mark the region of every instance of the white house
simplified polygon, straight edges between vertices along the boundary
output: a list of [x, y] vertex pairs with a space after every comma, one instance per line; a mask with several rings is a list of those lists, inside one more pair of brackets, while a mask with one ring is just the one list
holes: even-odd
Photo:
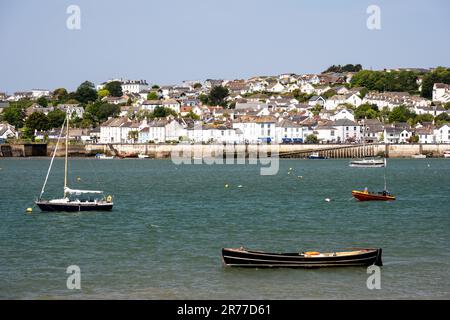
[[34, 98], [46, 97], [51, 96], [51, 92], [50, 90], [40, 89], [32, 89], [31, 91], [33, 99]]
[[142, 103], [141, 107], [144, 111], [145, 110], [152, 112], [158, 107], [162, 107], [162, 103], [161, 100], [146, 100]]
[[409, 143], [409, 140], [413, 134], [412, 131], [405, 128], [391, 127], [385, 127], [384, 134], [384, 143], [390, 144], [393, 143]]
[[319, 106], [324, 106], [326, 102], [326, 98], [325, 100], [322, 96], [313, 96], [309, 99], [308, 104], [308, 105], [312, 106], [321, 105]]
[[434, 129], [423, 127], [422, 127], [415, 130], [415, 134], [419, 137], [419, 143], [424, 144], [435, 143], [435, 136], [433, 130]]
[[439, 83], [434, 83], [433, 87], [432, 98], [433, 101], [445, 103], [450, 102], [450, 86], [449, 84]]
[[233, 123], [233, 128], [240, 129], [243, 134], [244, 140], [249, 143], [256, 143], [264, 141], [272, 141], [276, 140], [276, 120], [272, 117], [242, 117]]
[[15, 129], [15, 127], [7, 123], [0, 123], [0, 140], [5, 140], [9, 138], [18, 138], [18, 133]]
[[329, 90], [331, 89], [331, 87], [327, 85], [323, 85], [321, 86], [316, 86], [314, 89], [314, 94], [318, 95], [322, 95], [323, 94]]
[[450, 143], [450, 126], [447, 124], [445, 124], [440, 127], [435, 129], [434, 131], [435, 141], [437, 143]]
[[280, 83], [278, 82], [273, 85], [268, 87], [267, 90], [267, 91], [277, 93], [285, 92], [286, 91], [286, 87]]
[[333, 110], [337, 108], [339, 105], [348, 103], [357, 107], [362, 104], [362, 99], [357, 95], [353, 93], [348, 93], [350, 94], [340, 95], [335, 95], [326, 100], [325, 104], [324, 105], [325, 109], [329, 110]]
[[106, 121], [100, 125], [100, 143], [131, 143], [135, 142], [131, 135], [130, 136], [130, 131], [135, 131], [139, 132], [140, 128], [140, 124], [136, 121], [132, 121], [125, 117], [120, 118], [111, 118]]
[[311, 86], [313, 85], [309, 83], [305, 83], [300, 86], [300, 92], [305, 93], [309, 95], [309, 94], [313, 94], [315, 90], [314, 86]]
[[177, 100], [173, 99], [166, 99], [161, 102], [163, 107], [171, 109], [177, 113], [180, 113], [180, 104]]
[[303, 126], [299, 124], [293, 122], [289, 120], [280, 120], [276, 125], [276, 141], [279, 143], [288, 142], [286, 141], [293, 142], [303, 142], [305, 138], [304, 133]]
[[353, 112], [350, 110], [344, 108], [335, 112], [330, 118], [330, 120], [334, 121], [342, 119], [347, 119], [351, 121], [355, 121], [355, 118]]
[[319, 125], [314, 129], [313, 134], [316, 135], [319, 141], [327, 143], [333, 143], [338, 142], [338, 138], [337, 129], [331, 124], [333, 123], [327, 123], [325, 124]]
[[148, 90], [149, 86], [147, 82], [144, 80], [123, 80], [125, 81], [121, 81], [121, 86], [123, 93], [138, 93], [145, 90]]
[[335, 121], [332, 124], [335, 129], [336, 127], [336, 131], [337, 141], [341, 142], [360, 141], [361, 139], [361, 126], [353, 121], [346, 119], [340, 119]]

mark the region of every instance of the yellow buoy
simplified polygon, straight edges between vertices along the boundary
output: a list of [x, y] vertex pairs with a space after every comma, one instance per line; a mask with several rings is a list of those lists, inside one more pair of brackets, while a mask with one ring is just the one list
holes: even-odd
[[79, 177], [77, 177], [77, 181], [80, 181], [82, 179]]
[[225, 188], [228, 188], [230, 186], [227, 184], [225, 184]]
[[26, 211], [27, 213], [31, 213], [32, 212], [32, 208], [27, 208]]
[[289, 170], [293, 170], [292, 166], [291, 168], [290, 166]]

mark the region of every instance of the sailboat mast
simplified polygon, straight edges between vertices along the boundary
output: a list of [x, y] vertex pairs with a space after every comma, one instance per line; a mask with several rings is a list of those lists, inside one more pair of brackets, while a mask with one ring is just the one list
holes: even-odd
[[386, 169], [387, 165], [386, 158], [384, 158], [384, 165], [385, 163], [384, 168], [384, 191], [387, 191], [386, 174]]
[[69, 131], [69, 108], [67, 108], [66, 113], [66, 117], [67, 127], [66, 131], [65, 150], [65, 168], [64, 187], [64, 196], [66, 196], [67, 181], [68, 173], [68, 149]]

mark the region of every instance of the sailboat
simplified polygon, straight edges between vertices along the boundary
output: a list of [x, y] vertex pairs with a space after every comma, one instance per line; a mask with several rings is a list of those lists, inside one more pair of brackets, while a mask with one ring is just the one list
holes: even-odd
[[[386, 176], [386, 170], [385, 168], [384, 177], [384, 190], [381, 192], [369, 192], [367, 188], [366, 188], [362, 191], [357, 190], [353, 190], [352, 193], [353, 197], [354, 197], [360, 201], [372, 201], [376, 200], [381, 201], [386, 201], [395, 200], [396, 198], [395, 196], [390, 193], [387, 189]], [[386, 169], [386, 159], [384, 159], [384, 166]]]
[[[68, 153], [69, 131], [69, 110], [67, 110], [65, 119], [53, 153], [47, 173], [39, 198], [34, 203], [43, 211], [66, 211], [70, 212], [85, 211], [104, 211], [111, 210], [113, 206], [112, 195], [105, 197], [103, 191], [91, 190], [85, 190], [73, 189], [68, 187]], [[60, 140], [66, 125], [65, 150], [65, 168], [63, 198], [46, 200], [43, 197], [46, 185], [53, 163]]]
[[[349, 164], [350, 167], [375, 168], [382, 167], [386, 166], [385, 165], [385, 161], [382, 160], [384, 159], [376, 158], [371, 157], [373, 158], [365, 158], [361, 159], [351, 160]], [[364, 122], [363, 125], [363, 149], [364, 151], [365, 141], [365, 134], [366, 128]]]

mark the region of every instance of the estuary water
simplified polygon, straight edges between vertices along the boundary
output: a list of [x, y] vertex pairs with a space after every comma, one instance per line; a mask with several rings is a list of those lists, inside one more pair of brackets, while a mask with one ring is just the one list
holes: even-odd
[[[100, 189], [114, 196], [115, 207], [112, 212], [76, 213], [43, 213], [35, 206], [31, 215], [25, 212], [39, 194], [49, 163], [49, 158], [0, 159], [0, 298], [9, 299], [312, 299], [450, 299], [450, 159], [389, 159], [386, 173], [388, 188], [398, 199], [393, 202], [358, 202], [350, 196], [353, 189], [382, 190], [384, 169], [349, 168], [347, 160], [281, 160], [278, 175], [260, 176], [260, 167], [255, 165], [175, 165], [169, 160], [130, 159], [120, 160], [70, 159], [70, 188]], [[369, 290], [366, 285], [368, 275], [366, 268], [306, 269], [238, 269], [222, 267], [221, 247], [240, 247], [263, 250], [285, 251], [331, 251], [355, 247], [383, 247], [383, 266], [381, 270], [381, 289]], [[56, 159], [45, 193], [46, 197], [62, 197], [64, 159]], [[66, 268], [75, 264], [81, 269], [81, 290], [68, 290]]]

